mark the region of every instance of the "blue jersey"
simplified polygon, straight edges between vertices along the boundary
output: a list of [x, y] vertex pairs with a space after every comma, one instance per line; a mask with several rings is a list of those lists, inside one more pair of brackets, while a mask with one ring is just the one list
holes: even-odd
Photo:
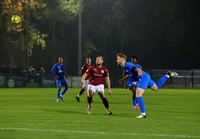
[[136, 80], [136, 81], [139, 80], [140, 76], [139, 77], [137, 70], [136, 72], [137, 68], [138, 68], [142, 70], [142, 67], [138, 64], [136, 65], [130, 62], [126, 62], [124, 67], [123, 68], [123, 72], [128, 75], [132, 78]]
[[[136, 74], [132, 77], [135, 78], [136, 80], [140, 80], [138, 79], [140, 78], [137, 72], [134, 73]], [[136, 67], [142, 70], [142, 66], [138, 64], [137, 63]]]
[[59, 78], [60, 79], [64, 79], [65, 75], [65, 65], [63, 64], [58, 63], [56, 64], [55, 64], [51, 70], [51, 73], [56, 76], [56, 74]]
[[[134, 82], [136, 81], [134, 80], [138, 81], [136, 85], [134, 86], [140, 88], [141, 88], [146, 90], [148, 86], [149, 87], [152, 87], [155, 83], [151, 78], [149, 74], [145, 72], [142, 72], [144, 73], [140, 76], [138, 75], [137, 68], [139, 68], [139, 66], [137, 67], [138, 66], [130, 62], [126, 62], [124, 67], [123, 68], [124, 73], [130, 75], [128, 76], [132, 76], [126, 80], [128, 81], [126, 82], [130, 89], [132, 87]], [[136, 79], [133, 78], [136, 77]]]
[[136, 67], [141, 69], [142, 71], [142, 66], [138, 64], [137, 63]]
[[133, 67], [136, 68], [136, 65], [130, 62], [126, 62], [123, 68], [123, 72], [127, 75], [132, 76], [134, 75], [131, 70], [132, 70]]

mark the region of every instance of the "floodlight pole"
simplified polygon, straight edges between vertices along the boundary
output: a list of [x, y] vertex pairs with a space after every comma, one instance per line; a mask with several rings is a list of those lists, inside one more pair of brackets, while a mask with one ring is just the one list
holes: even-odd
[[80, 72], [79, 72], [81, 68], [81, 56], [82, 58], [81, 54], [82, 55], [81, 51], [82, 47], [82, 33], [81, 35], [82, 31], [82, 1], [84, 0], [79, 0], [79, 10], [78, 25], [78, 74], [80, 74]]

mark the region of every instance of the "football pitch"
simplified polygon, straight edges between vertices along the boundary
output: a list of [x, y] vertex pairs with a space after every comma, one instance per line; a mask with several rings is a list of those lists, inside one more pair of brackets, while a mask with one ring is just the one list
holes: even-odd
[[81, 96], [80, 101], [82, 102], [77, 102], [75, 98], [80, 89], [69, 89], [64, 96], [64, 102], [56, 103], [57, 89], [26, 89], [22, 88], [16, 89], [3, 89], [0, 90], [0, 139], [15, 138], [23, 139], [24, 138], [70, 138], [74, 139], [93, 138], [98, 139], [107, 138], [111, 138], [115, 139], [122, 138], [130, 139], [134, 138], [138, 139], [143, 138], [149, 139], [188, 138], [200, 138], [200, 89], [162, 89], [156, 92], [149, 90], [147, 90], [143, 96], [147, 114], [147, 118], [139, 119], [135, 119], [141, 112], [133, 109], [132, 108], [131, 92], [126, 89], [112, 89], [112, 95], [108, 96], [108, 90], [104, 90], [110, 104], [110, 108], [114, 115], [108, 115], [98, 94], [95, 94], [93, 98], [92, 110], [90, 115], [86, 114], [87, 107], [86, 92]]

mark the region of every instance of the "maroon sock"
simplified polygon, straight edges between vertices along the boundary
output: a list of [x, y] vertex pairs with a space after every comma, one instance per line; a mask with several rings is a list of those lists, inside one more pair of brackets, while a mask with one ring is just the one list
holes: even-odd
[[93, 98], [88, 96], [87, 98], [89, 106], [90, 104], [91, 106], [92, 99]]
[[109, 108], [109, 104], [107, 99], [103, 97], [102, 96], [102, 100], [104, 105], [108, 110]]
[[80, 97], [82, 95], [85, 90], [84, 88], [80, 90], [79, 95]]
[[107, 99], [105, 98], [107, 97], [102, 97], [104, 96], [99, 93], [99, 95], [101, 98], [106, 109], [109, 109], [109, 103]]

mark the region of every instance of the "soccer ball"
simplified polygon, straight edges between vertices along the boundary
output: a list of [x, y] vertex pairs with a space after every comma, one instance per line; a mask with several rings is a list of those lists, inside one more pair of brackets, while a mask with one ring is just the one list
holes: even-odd
[[12, 22], [16, 24], [18, 24], [20, 21], [20, 17], [17, 15], [13, 15], [11, 19]]

